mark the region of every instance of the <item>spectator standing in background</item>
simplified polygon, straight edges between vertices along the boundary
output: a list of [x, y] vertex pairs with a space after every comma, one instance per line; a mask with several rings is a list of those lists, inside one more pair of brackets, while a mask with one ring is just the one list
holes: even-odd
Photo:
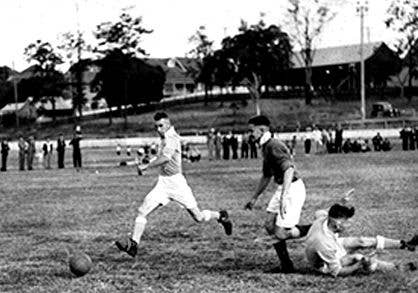
[[29, 170], [33, 170], [33, 160], [35, 156], [36, 150], [36, 148], [34, 136], [31, 135], [29, 138], [28, 142], [27, 155], [27, 169]]
[[23, 137], [24, 136], [19, 136], [18, 148], [19, 150], [19, 170], [21, 170], [21, 171], [25, 170], [25, 160], [27, 148], [27, 144]]
[[75, 167], [78, 172], [82, 165], [82, 158], [81, 154], [80, 141], [82, 138], [81, 132], [77, 132], [77, 130], [74, 134], [72, 139], [69, 144], [72, 145], [73, 149], [73, 163], [74, 169]]
[[228, 134], [224, 136], [222, 141], [223, 151], [223, 159], [225, 160], [229, 160], [230, 156], [230, 135]]
[[290, 142], [290, 151], [292, 156], [294, 156], [296, 153], [297, 138], [295, 134], [292, 138], [292, 140]]
[[44, 168], [47, 169], [51, 169], [51, 163], [50, 165], [53, 150], [53, 146], [48, 137], [42, 147], [43, 153], [43, 160]]
[[251, 159], [256, 158], [257, 158], [257, 142], [255, 137], [253, 133], [250, 130], [249, 138], [250, 156]]
[[66, 146], [63, 134], [61, 132], [57, 141], [57, 145], [58, 163], [58, 168], [60, 169], [64, 168], [64, 166], [65, 150]]
[[315, 147], [315, 151], [314, 151], [316, 154], [321, 152], [322, 144], [322, 134], [318, 127], [316, 126], [315, 125], [312, 132], [312, 136], [314, 147]]
[[213, 128], [212, 127], [208, 133], [207, 138], [207, 142], [208, 156], [209, 160], [213, 160], [214, 159], [215, 143], [215, 138], [216, 134], [215, 133], [215, 129]]
[[416, 148], [418, 151], [418, 125], [414, 127], [414, 137]]
[[411, 135], [412, 131], [412, 130], [409, 126], [405, 126], [400, 132], [400, 137], [402, 141], [402, 148], [405, 152], [406, 151], [409, 149], [409, 139]]
[[242, 134], [241, 149], [241, 157], [242, 159], [246, 159], [248, 158], [249, 144], [249, 134], [250, 133], [246, 132]]
[[312, 129], [309, 127], [307, 127], [306, 132], [304, 139], [304, 144], [305, 154], [310, 154], [312, 142]]
[[335, 148], [337, 153], [341, 153], [342, 152], [343, 136], [343, 130], [340, 123], [338, 123], [335, 132]]
[[321, 132], [321, 140], [323, 148], [323, 151], [324, 153], [329, 152], [330, 146], [330, 139], [328, 131], [324, 128]]
[[238, 139], [236, 135], [232, 132], [230, 132], [231, 137], [230, 138], [230, 143], [232, 151], [232, 159], [238, 159]]
[[2, 162], [1, 171], [3, 172], [7, 171], [7, 159], [9, 151], [8, 139], [4, 138], [3, 138], [1, 142], [1, 150]]
[[220, 160], [221, 158], [222, 141], [222, 137], [220, 132], [218, 131], [216, 131], [216, 134], [214, 142], [215, 146], [215, 156], [216, 160]]

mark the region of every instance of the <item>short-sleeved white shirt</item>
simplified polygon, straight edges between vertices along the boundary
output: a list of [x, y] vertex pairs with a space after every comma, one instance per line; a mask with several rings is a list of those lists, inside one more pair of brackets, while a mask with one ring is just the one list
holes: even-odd
[[164, 136], [161, 140], [159, 150], [159, 156], [166, 156], [169, 160], [167, 163], [161, 166], [160, 173], [161, 176], [171, 176], [176, 174], [181, 173], [182, 169], [181, 160], [181, 144], [180, 137], [175, 130], [173, 126], [167, 130]]
[[342, 241], [338, 238], [338, 234], [331, 231], [328, 227], [328, 220], [327, 211], [317, 212], [317, 218], [313, 223], [309, 231], [305, 242], [306, 246], [305, 252], [308, 260], [313, 267], [323, 273], [330, 274], [336, 276], [342, 268], [340, 259], [345, 256], [347, 253], [342, 244]]

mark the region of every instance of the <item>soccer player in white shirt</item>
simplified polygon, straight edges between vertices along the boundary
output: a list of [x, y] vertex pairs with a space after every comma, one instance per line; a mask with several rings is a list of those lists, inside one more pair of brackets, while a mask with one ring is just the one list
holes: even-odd
[[165, 205], [170, 201], [175, 201], [185, 207], [195, 221], [200, 222], [206, 222], [215, 219], [223, 226], [227, 235], [231, 235], [232, 231], [232, 223], [229, 218], [227, 211], [223, 210], [219, 211], [204, 210], [200, 210], [191, 189], [182, 173], [181, 156], [181, 148], [180, 137], [171, 124], [168, 115], [163, 112], [159, 112], [154, 115], [155, 128], [161, 138], [161, 142], [157, 156], [148, 164], [144, 165], [138, 165], [138, 170], [142, 172], [149, 168], [160, 167], [160, 173], [157, 183], [144, 199], [143, 203], [138, 210], [138, 214], [135, 220], [135, 224], [132, 238], [126, 239], [121, 239], [115, 242], [116, 246], [122, 251], [126, 252], [134, 258], [137, 253], [139, 243], [147, 222], [146, 217], [153, 211], [160, 207]]
[[[354, 215], [354, 207], [350, 208], [344, 205], [335, 204], [327, 211], [323, 210], [316, 212], [316, 219], [313, 223], [309, 231], [305, 242], [306, 246], [305, 252], [309, 262], [317, 271], [334, 276], [342, 276], [352, 274], [356, 272], [372, 272], [378, 270], [389, 270], [400, 269], [400, 266], [392, 262], [387, 262], [356, 252], [360, 249], [374, 248], [378, 250], [387, 249], [407, 249], [413, 252], [418, 244], [418, 235], [416, 235], [408, 242], [402, 240], [386, 238], [382, 236], [370, 237], [339, 237], [339, 233], [343, 232], [348, 223], [349, 219]], [[413, 269], [417, 269], [413, 263], [408, 263], [406, 268]]]

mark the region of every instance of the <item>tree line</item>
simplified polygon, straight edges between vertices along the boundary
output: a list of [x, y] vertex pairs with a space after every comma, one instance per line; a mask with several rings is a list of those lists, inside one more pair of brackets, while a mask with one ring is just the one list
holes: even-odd
[[[29, 61], [35, 64], [32, 75], [19, 81], [19, 99], [24, 100], [30, 96], [36, 102], [42, 98], [50, 100], [54, 109], [56, 97], [66, 95], [72, 98], [74, 111], [81, 118], [84, 102], [82, 73], [92, 65], [101, 68], [90, 85], [97, 91], [97, 97], [104, 97], [109, 107], [117, 106], [127, 122], [126, 106], [152, 102], [162, 100], [165, 80], [165, 73], [162, 67], [149, 65], [145, 59], [147, 52], [140, 44], [143, 36], [154, 32], [143, 26], [141, 17], [134, 17], [127, 13], [122, 13], [117, 21], [100, 23], [93, 33], [98, 43], [94, 46], [86, 44], [84, 36], [81, 32], [63, 34], [61, 44], [55, 49], [49, 42], [37, 40], [26, 47], [24, 54]], [[306, 105], [312, 103], [312, 65], [315, 55], [318, 39], [325, 27], [336, 15], [338, 5], [345, 4], [345, 0], [288, 0], [287, 16], [281, 22], [283, 26], [276, 24], [267, 25], [261, 13], [259, 22], [250, 25], [242, 19], [237, 33], [222, 40], [220, 49], [213, 50], [213, 41], [209, 40], [204, 25], [200, 27], [189, 41], [194, 44], [194, 49], [187, 55], [197, 61], [197, 68], [191, 67], [188, 73], [198, 83], [203, 84], [208, 99], [211, 88], [216, 85], [222, 88], [233, 88], [239, 86], [245, 86], [254, 102], [256, 114], [260, 112], [259, 100], [264, 91], [274, 90], [276, 85], [286, 85], [286, 71], [292, 67], [292, 54], [295, 49], [299, 51], [299, 63], [304, 64], [305, 76], [304, 84]], [[398, 33], [397, 52], [409, 73], [400, 81], [403, 85], [407, 79], [410, 86], [413, 78], [418, 76], [417, 40], [418, 36], [418, 0], [393, 0], [388, 10], [388, 17], [385, 21], [387, 27]], [[13, 72], [5, 67], [0, 67], [0, 103], [13, 102]], [[71, 66], [67, 77], [56, 67], [64, 62], [70, 62]], [[95, 58], [82, 58], [86, 54]]]

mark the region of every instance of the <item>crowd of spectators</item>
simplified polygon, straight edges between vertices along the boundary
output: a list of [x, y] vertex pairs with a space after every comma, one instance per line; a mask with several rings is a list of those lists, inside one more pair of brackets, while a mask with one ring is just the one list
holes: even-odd
[[[18, 154], [18, 168], [21, 172], [26, 170], [30, 171], [34, 169], [36, 165], [36, 160], [46, 169], [52, 169], [51, 163], [54, 159], [54, 144], [51, 142], [49, 137], [47, 137], [40, 148], [38, 148], [34, 135], [31, 135], [26, 138], [20, 135], [17, 142]], [[80, 142], [82, 138], [80, 125], [75, 127], [73, 136], [69, 143], [73, 148], [73, 165], [78, 171], [82, 164]], [[62, 133], [60, 133], [57, 140], [55, 150], [57, 154], [57, 167], [60, 169], [64, 168], [66, 142]], [[9, 144], [10, 140], [7, 138], [1, 138], [1, 154], [2, 156], [1, 169], [2, 173], [7, 171], [8, 159], [10, 148]]]
[[223, 134], [218, 130], [211, 128], [207, 135], [207, 142], [208, 156], [209, 160], [228, 160], [232, 159], [235, 160], [241, 158], [241, 159], [256, 158], [258, 157], [258, 149], [257, 142], [254, 136], [251, 131], [247, 131], [241, 135], [241, 145], [240, 145], [237, 134], [232, 131], [228, 131]]

